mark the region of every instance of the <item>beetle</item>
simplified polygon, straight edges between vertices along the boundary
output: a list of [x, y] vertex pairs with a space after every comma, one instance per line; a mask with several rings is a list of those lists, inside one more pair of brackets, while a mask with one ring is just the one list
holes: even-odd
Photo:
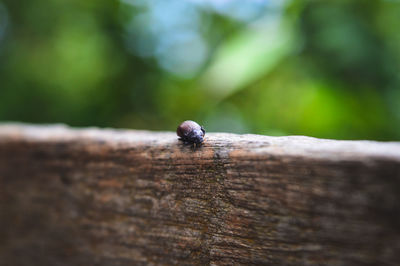
[[186, 120], [179, 125], [177, 129], [177, 134], [180, 138], [178, 139], [182, 141], [186, 144], [200, 145], [204, 140], [205, 133], [205, 129], [197, 123], [193, 121], [189, 120]]

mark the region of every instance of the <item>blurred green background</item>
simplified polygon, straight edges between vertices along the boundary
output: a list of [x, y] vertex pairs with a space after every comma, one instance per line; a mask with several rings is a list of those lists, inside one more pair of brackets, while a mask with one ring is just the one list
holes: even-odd
[[0, 120], [40, 123], [64, 123], [74, 126], [93, 126], [161, 130], [175, 130], [177, 125], [185, 119], [197, 120], [209, 131], [217, 131], [274, 135], [306, 135], [325, 138], [350, 139], [400, 140], [400, 2], [396, 0], [339, 0], [335, 1], [265, 0], [141, 0], [0, 0]]

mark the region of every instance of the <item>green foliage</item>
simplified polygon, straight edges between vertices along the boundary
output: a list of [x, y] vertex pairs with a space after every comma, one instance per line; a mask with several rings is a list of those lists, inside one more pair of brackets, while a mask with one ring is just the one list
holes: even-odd
[[61, 122], [76, 126], [101, 126], [166, 130], [173, 130], [183, 119], [197, 120], [210, 131], [222, 131], [276, 135], [297, 134], [328, 138], [357, 139], [400, 140], [400, 24], [400, 2], [391, 0], [305, 1], [228, 1], [169, 1], [153, 0], [143, 1], [123, 0], [119, 1], [5, 0], [0, 2], [0, 120], [45, 123]]

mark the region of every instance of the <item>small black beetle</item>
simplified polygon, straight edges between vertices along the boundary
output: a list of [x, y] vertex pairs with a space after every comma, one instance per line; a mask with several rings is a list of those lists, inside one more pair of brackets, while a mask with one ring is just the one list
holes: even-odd
[[177, 130], [177, 134], [184, 143], [195, 144], [201, 144], [204, 140], [205, 132], [204, 128], [195, 122], [190, 120], [188, 120], [183, 122], [178, 126]]

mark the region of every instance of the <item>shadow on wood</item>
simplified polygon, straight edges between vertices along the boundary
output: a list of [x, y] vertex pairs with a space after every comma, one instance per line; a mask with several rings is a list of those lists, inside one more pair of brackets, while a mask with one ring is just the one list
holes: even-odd
[[195, 149], [178, 141], [174, 133], [88, 129], [72, 129], [62, 126], [34, 126], [19, 124], [2, 124], [0, 129], [0, 259], [1, 265], [172, 265], [198, 264], [225, 265], [254, 264], [277, 265], [400, 265], [400, 144], [363, 141], [336, 141], [297, 136], [289, 137], [275, 137], [211, 133], [206, 135], [205, 145]]

